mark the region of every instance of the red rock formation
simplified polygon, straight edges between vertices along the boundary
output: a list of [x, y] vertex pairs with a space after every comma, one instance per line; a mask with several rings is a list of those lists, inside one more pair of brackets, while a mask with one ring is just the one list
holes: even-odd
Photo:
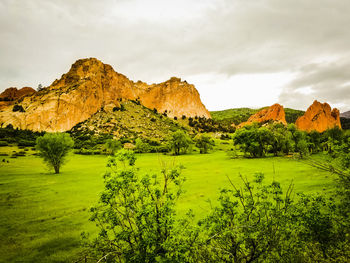
[[331, 128], [338, 127], [341, 129], [340, 117], [339, 110], [334, 107], [333, 111], [328, 103], [321, 103], [315, 100], [311, 106], [307, 110], [304, 115], [298, 118], [296, 122], [296, 126], [301, 130], [310, 131], [315, 130], [319, 132], [322, 132], [326, 130]]
[[82, 59], [75, 62], [68, 73], [63, 75], [60, 80], [55, 80], [52, 85], [30, 96], [24, 97], [20, 104], [24, 108], [25, 112], [12, 112], [12, 107], [4, 108], [0, 113], [0, 125], [3, 127], [9, 124], [22, 129], [29, 129], [37, 131], [43, 130], [48, 131], [65, 131], [71, 129], [74, 125], [87, 119], [93, 114], [103, 107], [110, 105], [118, 105], [120, 100], [134, 100], [138, 99], [143, 105], [151, 109], [155, 108], [160, 112], [167, 111], [169, 117], [186, 115], [187, 117], [202, 116], [210, 118], [210, 114], [201, 101], [197, 90], [185, 81], [183, 83], [180, 79], [174, 78], [162, 83], [149, 85], [140, 81], [136, 83], [130, 80], [125, 76], [114, 71], [112, 67], [94, 58]]
[[24, 87], [18, 90], [18, 89], [14, 87], [10, 87], [0, 94], [0, 98], [5, 99], [11, 100], [12, 101], [20, 98], [26, 95], [30, 95], [36, 92], [33, 88], [29, 87]]
[[271, 121], [276, 122], [282, 123], [286, 125], [285, 112], [283, 107], [279, 104], [275, 104], [267, 108], [266, 108], [262, 110], [251, 116], [248, 120], [248, 121], [242, 123], [238, 125], [238, 128], [254, 123], [254, 122], [263, 123]]
[[0, 109], [4, 108], [6, 106], [14, 104], [14, 100], [15, 101], [25, 96], [30, 95], [31, 95], [36, 92], [33, 88], [29, 87], [24, 87], [18, 90], [18, 89], [14, 87], [10, 87], [0, 94]]

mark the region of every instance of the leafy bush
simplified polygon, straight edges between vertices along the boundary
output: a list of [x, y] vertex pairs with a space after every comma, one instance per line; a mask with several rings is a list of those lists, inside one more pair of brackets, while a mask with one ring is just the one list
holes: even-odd
[[131, 151], [128, 155], [118, 153], [115, 158], [110, 158], [108, 162], [109, 171], [105, 174], [105, 188], [100, 197], [99, 204], [91, 209], [92, 215], [90, 220], [97, 223], [100, 230], [98, 237], [89, 243], [92, 255], [98, 260], [128, 262], [187, 262], [195, 246], [192, 246], [198, 236], [198, 232], [189, 225], [194, 216], [190, 213], [183, 219], [177, 218], [175, 208], [176, 202], [181, 195], [183, 179], [178, 169], [162, 169], [162, 179], [157, 180], [157, 175], [146, 175], [141, 177], [133, 167], [135, 159]]

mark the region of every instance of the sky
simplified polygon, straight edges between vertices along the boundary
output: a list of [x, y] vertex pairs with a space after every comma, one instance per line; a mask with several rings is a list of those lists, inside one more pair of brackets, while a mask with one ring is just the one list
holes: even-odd
[[140, 80], [150, 83], [159, 83], [175, 76], [194, 84], [201, 96], [202, 101], [210, 111], [241, 107], [260, 107], [279, 103], [287, 107], [304, 110], [316, 99], [344, 111], [350, 111], [350, 0], [178, 0], [174, 1], [162, 0], [29, 0], [0, 0], [0, 92], [9, 87], [30, 86], [36, 88], [40, 84], [47, 86], [66, 72], [77, 59], [95, 57], [135, 81]]

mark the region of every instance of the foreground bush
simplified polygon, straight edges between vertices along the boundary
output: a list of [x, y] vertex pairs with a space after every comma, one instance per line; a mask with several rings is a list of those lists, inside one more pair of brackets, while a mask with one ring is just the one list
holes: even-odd
[[175, 203], [182, 193], [181, 187], [184, 180], [181, 176], [178, 169], [162, 170], [162, 178], [158, 179], [157, 175], [140, 176], [134, 168], [135, 156], [132, 151], [121, 150], [116, 156], [109, 159], [108, 164], [109, 170], [105, 176], [105, 188], [101, 195], [99, 204], [91, 209], [92, 214], [91, 221], [95, 222], [100, 231], [97, 238], [90, 245], [91, 254], [98, 260], [103, 260], [107, 262], [187, 262], [192, 252], [192, 245], [198, 236], [195, 231], [191, 231], [190, 219], [193, 217], [189, 214], [186, 219], [176, 219]]
[[293, 200], [293, 184], [291, 183], [285, 192], [277, 181], [266, 183], [263, 174], [257, 173], [252, 181], [241, 176], [241, 186], [235, 185], [228, 179], [229, 187], [221, 190], [217, 206], [212, 208], [207, 217], [195, 223], [193, 214], [189, 212], [183, 220], [176, 215], [176, 203], [182, 192], [181, 187], [184, 181], [178, 169], [165, 169], [161, 170], [162, 178], [153, 175], [140, 176], [138, 170], [134, 168], [135, 156], [131, 151], [122, 150], [108, 162], [109, 171], [105, 176], [105, 189], [101, 195], [99, 204], [91, 209], [92, 215], [91, 219], [100, 229], [98, 236], [89, 245], [90, 253], [96, 261], [113, 262], [311, 262], [349, 262], [350, 258], [349, 188], [350, 184], [349, 174], [341, 176], [337, 194], [328, 198], [317, 195], [312, 196], [300, 194], [297, 200]]

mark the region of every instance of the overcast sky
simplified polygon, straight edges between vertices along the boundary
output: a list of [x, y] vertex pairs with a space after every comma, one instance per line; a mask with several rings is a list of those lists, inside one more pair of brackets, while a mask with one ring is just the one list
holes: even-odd
[[79, 58], [94, 57], [113, 66], [115, 70], [136, 81], [141, 80], [150, 83], [162, 82], [175, 75], [195, 85], [201, 95], [202, 100], [209, 110], [216, 110], [240, 107], [261, 107], [278, 102], [287, 107], [305, 109], [316, 99], [327, 102], [343, 111], [350, 110], [350, 0], [178, 0], [174, 1], [160, 0], [8, 0], [0, 0], [0, 91], [12, 86], [18, 87], [29, 86], [36, 88], [40, 83], [46, 87], [68, 70], [73, 62]]

